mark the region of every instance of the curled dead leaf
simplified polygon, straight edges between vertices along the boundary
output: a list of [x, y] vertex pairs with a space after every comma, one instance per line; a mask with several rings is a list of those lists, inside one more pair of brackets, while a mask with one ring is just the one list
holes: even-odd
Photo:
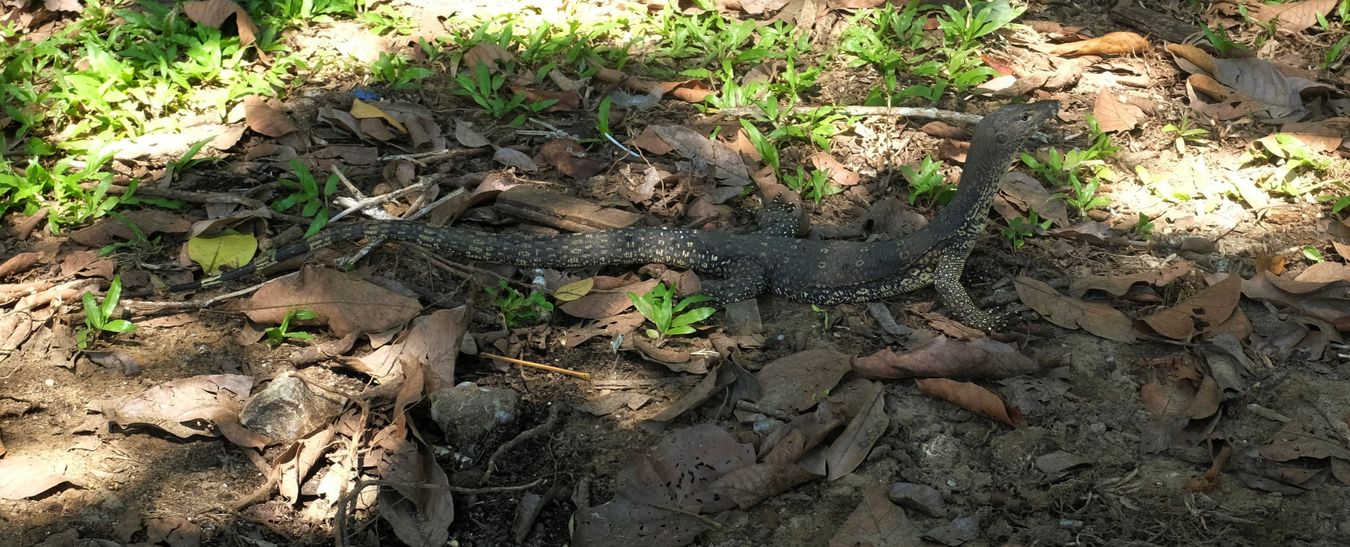
[[1018, 409], [1005, 401], [997, 394], [981, 386], [967, 382], [961, 382], [940, 378], [915, 380], [921, 392], [945, 400], [974, 413], [1017, 429], [1026, 427], [1026, 419]]

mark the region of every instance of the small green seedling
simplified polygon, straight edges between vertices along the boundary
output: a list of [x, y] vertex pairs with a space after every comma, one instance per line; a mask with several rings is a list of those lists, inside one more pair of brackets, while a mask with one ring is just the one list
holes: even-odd
[[812, 311], [820, 315], [822, 323], [823, 331], [828, 332], [831, 330], [832, 324], [832, 319], [828, 310], [821, 307], [813, 303], [811, 306]]
[[1324, 261], [1324, 257], [1320, 250], [1310, 245], [1305, 245], [1302, 249], [1302, 255], [1310, 261], [1314, 263], [1319, 263]]
[[956, 186], [947, 182], [940, 170], [941, 162], [935, 161], [927, 154], [917, 169], [907, 166], [901, 166], [901, 173], [909, 183], [908, 201], [910, 205], [914, 205], [921, 197], [928, 205], [938, 205], [947, 203], [955, 193]]
[[386, 84], [392, 89], [403, 90], [414, 88], [424, 79], [432, 75], [432, 70], [419, 66], [410, 63], [400, 55], [392, 55], [386, 52], [381, 52], [378, 59], [371, 66], [371, 73], [376, 81]]
[[1086, 182], [1081, 182], [1076, 174], [1071, 171], [1068, 175], [1070, 190], [1056, 195], [1081, 216], [1091, 210], [1109, 205], [1112, 201], [1104, 196], [1097, 195], [1100, 183], [1100, 177], [1096, 175], [1091, 175]]
[[271, 208], [281, 213], [299, 206], [301, 216], [313, 218], [304, 236], [309, 237], [319, 232], [327, 223], [329, 216], [327, 203], [335, 193], [339, 178], [336, 173], [329, 176], [321, 189], [312, 173], [297, 158], [290, 161], [297, 180], [283, 179], [279, 181], [282, 186], [293, 191], [290, 195], [272, 204]]
[[1179, 150], [1184, 149], [1184, 144], [1188, 143], [1193, 144], [1208, 142], [1209, 131], [1203, 128], [1194, 126], [1188, 115], [1184, 114], [1178, 124], [1173, 124], [1169, 123], [1163, 126], [1161, 130], [1166, 134], [1172, 135], [1177, 141], [1176, 145]]
[[493, 301], [506, 328], [513, 328], [520, 324], [527, 323], [534, 324], [542, 320], [545, 315], [553, 311], [554, 306], [546, 300], [544, 292], [533, 288], [527, 297], [518, 290], [509, 286], [506, 280], [500, 280], [498, 287], [488, 290], [493, 297]]
[[302, 321], [315, 319], [317, 315], [311, 310], [302, 308], [289, 310], [279, 325], [265, 329], [268, 345], [275, 347], [289, 340], [303, 340], [308, 341], [313, 338], [312, 334], [302, 331], [291, 330], [291, 321]]
[[669, 288], [663, 283], [659, 283], [647, 293], [640, 296], [630, 291], [626, 293], [638, 311], [656, 327], [645, 330], [647, 335], [658, 342], [669, 336], [685, 335], [696, 332], [692, 325], [706, 319], [715, 313], [715, 307], [701, 307], [688, 309], [691, 305], [712, 300], [706, 295], [693, 295], [676, 301], [675, 288]]
[[122, 287], [119, 276], [115, 276], [111, 282], [102, 304], [98, 302], [92, 293], [86, 291], [82, 297], [85, 316], [85, 326], [79, 329], [76, 336], [77, 345], [81, 349], [85, 349], [92, 340], [97, 338], [99, 332], [127, 333], [136, 331], [136, 325], [130, 321], [119, 319], [111, 319], [112, 314], [118, 304]]
[[808, 172], [798, 165], [795, 174], [784, 174], [783, 179], [785, 185], [817, 203], [821, 202], [824, 197], [842, 192], [843, 188], [831, 183], [827, 171], [815, 169]]
[[[523, 93], [513, 91], [509, 98], [502, 98], [501, 93], [506, 86], [506, 72], [502, 70], [493, 75], [486, 63], [478, 63], [472, 70], [460, 72], [454, 79], [459, 86], [451, 91], [455, 94], [468, 97], [485, 110], [492, 118], [502, 119], [522, 108], [529, 113], [536, 113], [558, 102], [558, 99], [546, 99], [530, 103], [526, 102], [527, 96]], [[524, 122], [526, 114], [522, 113], [513, 118], [512, 125], [518, 125]]]
[[1014, 249], [1019, 248], [1024, 245], [1026, 240], [1049, 228], [1052, 223], [1052, 219], [1041, 219], [1035, 211], [1028, 211], [1025, 216], [1011, 219], [1003, 232], [1004, 236], [1010, 240]]
[[1149, 217], [1147, 214], [1140, 212], [1138, 220], [1133, 229], [1134, 235], [1142, 240], [1150, 240], [1155, 228], [1154, 219]]

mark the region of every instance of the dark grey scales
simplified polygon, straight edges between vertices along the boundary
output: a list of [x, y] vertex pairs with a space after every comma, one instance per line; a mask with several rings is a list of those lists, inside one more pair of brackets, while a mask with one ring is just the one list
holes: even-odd
[[757, 234], [735, 234], [668, 228], [630, 228], [546, 237], [519, 236], [436, 226], [407, 221], [379, 221], [333, 226], [310, 238], [269, 253], [243, 267], [197, 282], [171, 287], [175, 291], [208, 287], [241, 277], [284, 260], [334, 243], [375, 237], [405, 241], [464, 258], [524, 266], [563, 267], [650, 263], [662, 263], [718, 275], [723, 279], [703, 284], [703, 292], [721, 305], [755, 297], [766, 290], [791, 299], [819, 304], [873, 301], [934, 285], [943, 301], [964, 323], [981, 328], [993, 328], [997, 321], [976, 306], [959, 281], [965, 262], [986, 222], [989, 206], [998, 188], [998, 182], [1025, 141], [1059, 110], [1058, 101], [1043, 101], [1038, 103], [1006, 105], [989, 114], [977, 125], [957, 191], [951, 202], [925, 227], [898, 240], [866, 243], [792, 238], [789, 223], [776, 219]]

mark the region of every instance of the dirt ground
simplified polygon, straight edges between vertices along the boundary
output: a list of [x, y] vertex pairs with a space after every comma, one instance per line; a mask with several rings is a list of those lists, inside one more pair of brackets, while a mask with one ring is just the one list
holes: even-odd
[[[1253, 278], [1277, 256], [1290, 277], [1311, 266], [1301, 250], [1309, 245], [1344, 267], [1342, 219], [1308, 196], [1276, 197], [1259, 209], [1229, 191], [1179, 203], [1160, 199], [1132, 176], [1106, 186], [1112, 202], [1096, 220], [1126, 232], [1144, 210], [1157, 220], [1153, 239], [1092, 237], [1059, 232], [1014, 249], [993, 221], [975, 250], [963, 280], [983, 307], [1014, 314], [1016, 322], [992, 336], [1035, 361], [1038, 371], [1006, 377], [974, 379], [1025, 417], [1015, 428], [927, 394], [911, 378], [881, 381], [887, 427], [857, 467], [839, 478], [809, 480], [750, 506], [705, 515], [711, 529], [696, 538], [699, 545], [904, 545], [916, 537], [931, 545], [1350, 545], [1350, 460], [1337, 456], [1350, 453], [1350, 350], [1327, 320], [1305, 320], [1298, 310], [1245, 295], [1237, 305], [1248, 335], [1231, 344], [1215, 341], [1216, 330], [1179, 340], [1153, 331], [1142, 319], [1216, 286], [1214, 272]], [[220, 307], [153, 310], [149, 303], [177, 297], [137, 296], [127, 306], [141, 327], [99, 344], [134, 361], [95, 364], [70, 341], [78, 297], [0, 363], [0, 435], [5, 459], [34, 458], [65, 480], [38, 496], [0, 501], [0, 546], [77, 545], [75, 537], [117, 544], [266, 546], [334, 544], [339, 523], [306, 513], [309, 501], [291, 503], [268, 485], [267, 471], [290, 447], [243, 448], [222, 437], [199, 435], [182, 438], [148, 425], [121, 427], [91, 409], [91, 402], [128, 398], [171, 380], [237, 373], [265, 382], [296, 371], [354, 391], [371, 388], [369, 377], [353, 371], [346, 356], [298, 366], [292, 360], [308, 343], [274, 347], [258, 342], [243, 314]], [[419, 297], [425, 313], [469, 303], [467, 331], [479, 347], [453, 360], [454, 381], [512, 390], [521, 398], [516, 418], [469, 444], [454, 445], [437, 427], [428, 404], [409, 404], [406, 418], [456, 492], [450, 538], [458, 546], [516, 545], [513, 526], [526, 493], [542, 496], [543, 506], [523, 545], [566, 545], [581, 501], [601, 505], [624, 488], [618, 482], [635, 453], [649, 451], [674, 431], [711, 422], [741, 442], [762, 443], [775, 416], [730, 407], [728, 386], [662, 428], [644, 424], [693, 389], [703, 375], [676, 372], [633, 349], [613, 351], [607, 334], [568, 348], [563, 340], [594, 323], [556, 311], [544, 325], [505, 332], [482, 288], [482, 270], [452, 270], [403, 244], [378, 246], [357, 268], [361, 276], [382, 277]], [[916, 332], [908, 338], [888, 331], [863, 304], [828, 307], [829, 329], [810, 305], [765, 296], [757, 301], [763, 329], [734, 336], [724, 312], [688, 340], [668, 344], [752, 372], [806, 350], [828, 350], [852, 357], [916, 348], [937, 334], [978, 336], [945, 320], [935, 292], [926, 290], [884, 303], [895, 319]], [[1232, 176], [1256, 177], [1234, 159], [1277, 126], [1225, 121], [1221, 136], [1183, 151], [1159, 129], [1187, 112], [1183, 75], [1155, 39], [1153, 48], [1130, 57], [1150, 83], [1125, 92], [1151, 105], [1137, 129], [1111, 135], [1123, 151], [1110, 162], [1120, 172], [1170, 173], [1194, 161]], [[1039, 280], [1063, 292], [1076, 280], [1157, 273], [1180, 260], [1193, 265], [1188, 275], [1128, 296], [1091, 293], [1084, 300], [1121, 309], [1137, 336], [1122, 342], [1053, 323], [1018, 296], [1021, 276]], [[851, 190], [809, 207], [813, 226], [846, 226], [882, 196], [903, 196], [903, 177], [881, 168]], [[941, 500], [924, 506], [892, 505], [869, 543], [837, 536], [867, 498], [898, 482], [930, 487]], [[1019, 20], [1049, 20], [1097, 35], [1119, 30], [1147, 33], [1108, 16], [1111, 2], [1035, 3]], [[908, 139], [904, 150], [888, 151], [860, 136], [840, 137], [858, 155], [895, 154], [893, 165], [914, 163], [942, 141], [890, 117], [863, 119], [871, 134]], [[1086, 78], [1079, 86], [1027, 94], [1064, 103], [1062, 122], [1048, 129], [1054, 146], [1082, 146], [1083, 114], [1092, 111], [1101, 88]], [[278, 168], [238, 156], [197, 172], [193, 191], [220, 192], [268, 181]], [[615, 167], [583, 182], [550, 171], [518, 178], [589, 201], [614, 206], [623, 170]], [[295, 120], [314, 120], [317, 108], [350, 102], [351, 86], [333, 80], [284, 108]], [[390, 524], [363, 510], [341, 526], [351, 545], [398, 544]], [[1158, 416], [1146, 401], [1153, 389], [1173, 389], [1172, 402], [1213, 392], [1215, 411]], [[475, 114], [447, 92], [429, 88], [403, 97], [431, 107], [443, 128]], [[822, 77], [821, 104], [857, 104], [867, 86], [843, 71]], [[590, 381], [500, 364], [480, 354], [508, 352], [511, 356], [592, 374]], [[449, 177], [503, 171], [484, 154], [468, 154], [436, 167]], [[487, 485], [478, 482], [491, 453], [556, 412], [558, 421], [504, 453]], [[673, 226], [698, 218], [698, 211], [629, 203], [619, 206]], [[35, 232], [29, 239], [0, 239], [0, 259], [61, 241], [59, 237]], [[1261, 56], [1288, 59], [1325, 53], [1305, 40], [1280, 40]], [[639, 394], [651, 400], [596, 415], [585, 408], [613, 392]], [[465, 215], [476, 229], [532, 230], [499, 214]], [[685, 105], [658, 110], [640, 123], [684, 123], [697, 116]], [[748, 197], [720, 229], [748, 230], [758, 201]], [[391, 394], [369, 417], [370, 433], [399, 420]], [[174, 262], [182, 237], [153, 254], [124, 259], [123, 265]], [[940, 108], [985, 113], [1008, 99], [947, 100]], [[3, 282], [21, 282], [56, 274], [59, 258]], [[564, 272], [568, 279], [636, 272], [636, 266]], [[1025, 54], [1027, 45], [1004, 42], [990, 48], [1004, 60]], [[724, 360], [714, 348], [714, 336], [732, 336], [736, 346]], [[349, 170], [352, 180], [379, 180], [379, 165]], [[1233, 382], [1223, 381], [1219, 362], [1240, 362]], [[1326, 294], [1327, 307], [1342, 310], [1349, 294]], [[318, 326], [316, 343], [342, 338]], [[548, 271], [551, 289], [565, 276]], [[361, 342], [348, 356], [372, 351]], [[10, 230], [24, 219], [5, 219]]]

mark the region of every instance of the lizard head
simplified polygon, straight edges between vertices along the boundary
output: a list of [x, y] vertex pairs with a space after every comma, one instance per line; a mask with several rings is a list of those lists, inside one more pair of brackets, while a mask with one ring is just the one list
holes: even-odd
[[989, 142], [1003, 149], [1019, 149], [1025, 141], [1058, 112], [1060, 104], [1058, 101], [1042, 101], [1034, 103], [1006, 105], [989, 114], [977, 125], [974, 140]]

